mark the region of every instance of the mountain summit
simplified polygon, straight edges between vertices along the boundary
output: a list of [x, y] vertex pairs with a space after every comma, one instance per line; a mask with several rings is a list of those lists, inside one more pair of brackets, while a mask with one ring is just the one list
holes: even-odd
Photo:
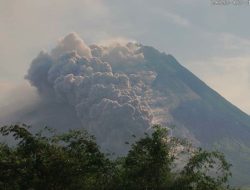
[[180, 64], [173, 56], [160, 52], [152, 47], [134, 43], [121, 44], [115, 43], [108, 46], [92, 45], [88, 46], [77, 34], [72, 33], [60, 40], [56, 47], [50, 52], [42, 52], [33, 60], [25, 78], [36, 88], [41, 100], [20, 113], [16, 112], [11, 116], [4, 119], [6, 123], [15, 121], [42, 126], [46, 125], [61, 130], [72, 128], [86, 128], [91, 134], [95, 135], [99, 144], [104, 151], [124, 154], [129, 148], [124, 142], [129, 141], [132, 135], [140, 137], [146, 132], [150, 132], [150, 127], [154, 124], [160, 124], [164, 126], [177, 126], [170, 130], [175, 135], [190, 139], [194, 145], [212, 149], [217, 149], [225, 153], [228, 159], [233, 165], [233, 184], [249, 184], [250, 170], [250, 140], [250, 117], [225, 99]]

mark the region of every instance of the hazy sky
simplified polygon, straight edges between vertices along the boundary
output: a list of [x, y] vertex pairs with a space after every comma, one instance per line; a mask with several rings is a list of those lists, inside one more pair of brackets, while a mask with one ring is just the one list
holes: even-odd
[[56, 43], [58, 39], [73, 31], [78, 33], [88, 44], [95, 43], [103, 43], [115, 40], [134, 40], [146, 45], [150, 45], [167, 53], [173, 54], [180, 63], [186, 67], [225, 97], [243, 110], [250, 114], [250, 71], [250, 28], [248, 20], [250, 16], [250, 7], [245, 0], [241, 0], [245, 5], [234, 5], [216, 6], [211, 4], [211, 0], [87, 0], [0, 0], [0, 105], [6, 104], [15, 97], [11, 93], [18, 96], [18, 89], [26, 88], [24, 84], [24, 77], [31, 61], [42, 49], [51, 49]]

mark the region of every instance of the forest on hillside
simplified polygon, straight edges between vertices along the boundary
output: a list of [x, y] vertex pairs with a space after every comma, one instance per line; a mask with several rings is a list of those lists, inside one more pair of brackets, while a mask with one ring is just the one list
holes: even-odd
[[71, 190], [75, 189], [92, 190], [96, 189], [101, 190], [147, 190], [163, 190], [167, 189], [174, 190], [219, 190], [232, 189], [228, 184], [228, 180], [231, 176], [230, 165], [225, 159], [223, 154], [219, 152], [209, 152], [199, 148], [194, 148], [184, 140], [169, 135], [167, 129], [160, 126], [153, 126], [153, 132], [139, 139], [134, 134], [131, 138], [133, 142], [125, 142], [130, 149], [127, 155], [120, 157], [110, 154], [103, 153], [98, 146], [94, 137], [90, 135], [84, 130], [71, 130], [62, 134], [58, 134], [54, 131], [46, 127], [41, 131], [34, 133], [31, 127], [25, 124], [0, 127], [0, 134], [8, 138], [12, 137], [16, 142], [11, 145], [1, 141], [0, 148], [0, 189], [7, 190], [29, 189], [40, 190]]

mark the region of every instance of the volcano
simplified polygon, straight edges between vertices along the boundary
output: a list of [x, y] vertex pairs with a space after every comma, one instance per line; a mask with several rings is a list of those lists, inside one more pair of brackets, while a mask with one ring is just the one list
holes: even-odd
[[31, 106], [2, 119], [3, 123], [18, 122], [24, 122], [36, 126], [47, 126], [61, 130], [76, 128], [85, 128], [96, 137], [98, 143], [104, 151], [113, 151], [119, 155], [125, 153], [128, 149], [124, 143], [133, 135], [139, 137], [149, 130], [153, 124], [160, 124], [167, 127], [172, 126], [170, 130], [173, 135], [189, 139], [196, 146], [200, 146], [207, 149], [214, 149], [224, 152], [228, 161], [233, 164], [233, 177], [232, 184], [249, 185], [250, 169], [250, 117], [228, 101], [180, 64], [172, 55], [161, 52], [152, 47], [136, 43], [119, 44], [115, 43], [108, 46], [94, 45], [87, 45], [76, 33], [71, 33], [60, 41], [58, 45], [50, 52], [41, 52], [33, 61], [25, 78], [36, 88], [39, 95], [40, 101]]

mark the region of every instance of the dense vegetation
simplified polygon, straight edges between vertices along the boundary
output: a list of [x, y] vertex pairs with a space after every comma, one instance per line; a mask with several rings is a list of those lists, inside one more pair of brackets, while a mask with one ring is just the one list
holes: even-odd
[[31, 133], [30, 127], [26, 125], [12, 125], [2, 127], [0, 131], [3, 136], [12, 136], [17, 140], [15, 144], [11, 146], [3, 143], [0, 146], [0, 189], [12, 190], [26, 190], [30, 189], [43, 190], [74, 190], [78, 189], [91, 190], [114, 190], [118, 189], [154, 190], [168, 189], [173, 190], [219, 190], [230, 189], [227, 185], [227, 181], [231, 174], [229, 170], [230, 166], [225, 160], [223, 155], [218, 152], [208, 152], [201, 149], [193, 149], [181, 140], [168, 135], [168, 130], [159, 126], [154, 126], [154, 131], [132, 144], [130, 150], [126, 156], [114, 159], [114, 158], [101, 152], [93, 137], [88, 135], [85, 131], [70, 131], [64, 134], [59, 135], [55, 133], [47, 128], [37, 133]]

